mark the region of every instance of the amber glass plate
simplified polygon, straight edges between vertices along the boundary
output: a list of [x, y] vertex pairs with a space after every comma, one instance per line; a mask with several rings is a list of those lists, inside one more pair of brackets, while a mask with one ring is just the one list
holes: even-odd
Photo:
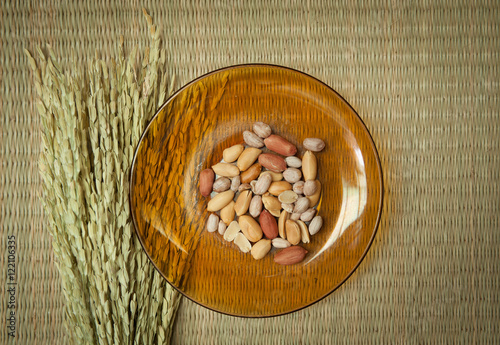
[[[381, 215], [383, 196], [382, 172], [376, 148], [366, 127], [351, 106], [331, 88], [314, 78], [292, 69], [268, 65], [241, 65], [214, 71], [191, 82], [178, 91], [162, 106], [146, 129], [136, 151], [131, 174], [130, 201], [135, 229], [145, 251], [156, 268], [170, 284], [196, 303], [219, 312], [237, 316], [254, 317], [274, 316], [296, 311], [322, 299], [341, 285], [359, 265], [373, 241]], [[223, 149], [242, 141], [243, 130], [250, 130], [255, 121], [267, 122], [276, 134], [281, 135], [297, 145], [299, 158], [304, 152], [302, 141], [308, 137], [323, 138], [327, 147], [317, 155], [319, 163], [318, 177], [324, 189], [317, 208], [325, 221], [322, 230], [311, 238], [311, 243], [303, 245], [309, 252], [302, 263], [292, 266], [281, 266], [273, 262], [274, 248], [263, 260], [255, 261], [250, 254], [244, 254], [231, 242], [227, 242], [217, 233], [208, 233], [205, 228], [209, 213], [205, 210], [208, 200], [200, 195], [198, 181], [200, 171], [221, 161]]]

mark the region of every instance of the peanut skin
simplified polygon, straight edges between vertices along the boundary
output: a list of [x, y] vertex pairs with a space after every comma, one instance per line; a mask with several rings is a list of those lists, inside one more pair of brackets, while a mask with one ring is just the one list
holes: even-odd
[[209, 196], [212, 191], [215, 175], [213, 170], [209, 168], [210, 169], [204, 169], [200, 174], [200, 182], [199, 189], [201, 194], [206, 197]]

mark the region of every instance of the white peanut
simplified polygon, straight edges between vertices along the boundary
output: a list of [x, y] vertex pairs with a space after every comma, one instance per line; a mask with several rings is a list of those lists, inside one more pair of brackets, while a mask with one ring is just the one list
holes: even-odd
[[290, 156], [285, 158], [285, 161], [289, 167], [296, 168], [300, 168], [302, 165], [302, 160], [295, 156]]
[[309, 225], [309, 231], [310, 235], [314, 235], [319, 232], [323, 224], [323, 221], [321, 216], [318, 216], [314, 217]]
[[219, 217], [215, 214], [211, 214], [208, 219], [207, 224], [207, 231], [210, 232], [215, 232], [218, 228], [219, 221]]
[[250, 215], [255, 218], [257, 218], [260, 214], [262, 210], [262, 197], [259, 195], [254, 195], [250, 203], [249, 210]]
[[283, 176], [286, 181], [293, 184], [294, 183], [298, 182], [301, 179], [302, 175], [301, 171], [299, 169], [295, 168], [288, 168], [283, 172]]

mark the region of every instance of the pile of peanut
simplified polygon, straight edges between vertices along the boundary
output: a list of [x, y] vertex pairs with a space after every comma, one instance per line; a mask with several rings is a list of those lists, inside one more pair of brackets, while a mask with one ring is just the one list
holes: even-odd
[[206, 197], [214, 193], [207, 206], [207, 211], [212, 212], [207, 221], [207, 231], [212, 232], [218, 231], [226, 241], [233, 241], [244, 254], [250, 252], [254, 259], [259, 260], [269, 253], [272, 247], [283, 249], [274, 256], [274, 261], [279, 264], [288, 265], [299, 263], [305, 258], [307, 251], [297, 244], [310, 242], [310, 236], [314, 235], [321, 229], [323, 221], [314, 208], [318, 203], [321, 193], [321, 184], [317, 179], [317, 159], [314, 153], [323, 150], [325, 143], [319, 138], [306, 138], [302, 146], [307, 150], [301, 159], [295, 156], [298, 148], [283, 137], [273, 134], [270, 125], [257, 121], [253, 126], [253, 132], [243, 131], [243, 139], [246, 145], [238, 144], [225, 149], [223, 153], [223, 161], [200, 172], [200, 193]]

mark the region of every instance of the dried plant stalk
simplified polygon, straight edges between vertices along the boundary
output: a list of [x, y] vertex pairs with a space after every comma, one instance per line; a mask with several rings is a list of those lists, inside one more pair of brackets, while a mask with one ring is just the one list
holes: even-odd
[[97, 58], [92, 59], [85, 69], [80, 69], [75, 62], [71, 71], [64, 73], [49, 45], [46, 55], [38, 48], [36, 60], [26, 51], [34, 75], [37, 94], [36, 108], [41, 117], [42, 145], [39, 167], [43, 182], [43, 203], [49, 220], [55, 252], [66, 298], [66, 327], [74, 344], [163, 344], [169, 340], [175, 314], [180, 298], [178, 292], [165, 282], [146, 257], [133, 230], [128, 199], [128, 182], [133, 153], [147, 122], [172, 90], [172, 82], [165, 73], [165, 52], [160, 46], [159, 34], [149, 15], [144, 11], [151, 34], [150, 46], [140, 64], [137, 47], [125, 57], [122, 41], [119, 59], [108, 64]]

